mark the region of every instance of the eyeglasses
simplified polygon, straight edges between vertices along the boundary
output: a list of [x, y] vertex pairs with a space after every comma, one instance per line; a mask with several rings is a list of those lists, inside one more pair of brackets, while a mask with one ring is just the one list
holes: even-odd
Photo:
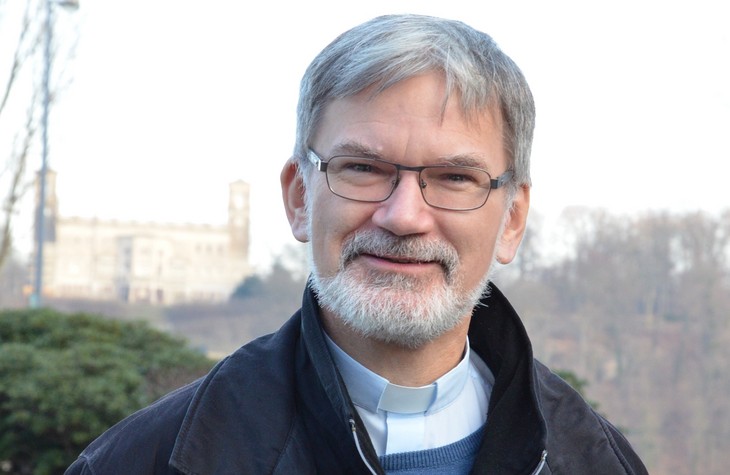
[[426, 203], [433, 207], [447, 210], [466, 211], [480, 208], [486, 203], [491, 190], [503, 187], [514, 175], [510, 169], [498, 177], [493, 179], [487, 171], [476, 167], [452, 165], [440, 165], [411, 167], [373, 158], [350, 156], [335, 156], [324, 162], [311, 148], [306, 155], [318, 170], [325, 173], [329, 189], [336, 195], [349, 200], [364, 202], [381, 202], [387, 200], [399, 184], [401, 170], [417, 172], [422, 195]]

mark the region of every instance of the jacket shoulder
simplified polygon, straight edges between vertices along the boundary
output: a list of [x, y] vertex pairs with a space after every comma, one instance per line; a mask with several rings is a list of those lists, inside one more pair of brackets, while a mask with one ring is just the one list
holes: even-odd
[[168, 461], [176, 440], [177, 435], [190, 403], [202, 380], [200, 379], [169, 393], [154, 403], [136, 412], [114, 425], [95, 440], [84, 450], [74, 464], [67, 469], [66, 475], [85, 474], [157, 474], [177, 473], [168, 468]]
[[[282, 400], [292, 379], [291, 355], [298, 333], [298, 318], [292, 318], [276, 333], [253, 340], [222, 360], [204, 377], [170, 393], [151, 405], [129, 416], [109, 429], [86, 448], [65, 474], [153, 474], [206, 473], [205, 467], [215, 466], [214, 459], [219, 457], [207, 449], [227, 447], [240, 441], [242, 426], [268, 436], [264, 440], [268, 440], [287, 430], [288, 423], [286, 411], [272, 412], [272, 400]], [[263, 427], [254, 426], [253, 420]], [[246, 414], [253, 415], [248, 420]]]
[[[295, 353], [299, 345], [299, 316], [298, 312], [276, 332], [249, 342], [227, 358], [198, 388], [180, 428], [170, 464], [185, 473], [271, 473], [292, 441], [292, 434], [297, 433], [296, 418], [296, 392], [293, 384], [296, 378]], [[219, 457], [222, 452], [229, 453], [227, 457]]]
[[580, 473], [590, 466], [592, 473], [611, 475], [615, 474], [640, 475], [649, 474], [626, 438], [609, 422], [589, 405], [577, 391], [561, 378], [552, 372], [544, 365], [536, 360], [535, 367], [540, 402], [547, 425], [548, 464], [553, 473]]

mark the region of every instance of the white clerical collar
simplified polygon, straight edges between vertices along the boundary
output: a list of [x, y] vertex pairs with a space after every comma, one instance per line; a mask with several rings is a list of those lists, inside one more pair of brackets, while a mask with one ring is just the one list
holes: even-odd
[[469, 345], [465, 343], [465, 353], [458, 365], [430, 385], [419, 387], [408, 387], [396, 385], [365, 367], [339, 348], [334, 341], [325, 334], [330, 350], [354, 404], [374, 413], [378, 410], [402, 414], [435, 413], [451, 404], [459, 395], [463, 389], [469, 376], [469, 360], [470, 350]]

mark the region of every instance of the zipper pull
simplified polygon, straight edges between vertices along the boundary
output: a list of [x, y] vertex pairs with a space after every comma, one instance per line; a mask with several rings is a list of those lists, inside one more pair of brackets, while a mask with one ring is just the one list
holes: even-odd
[[547, 450], [543, 450], [542, 455], [541, 453], [540, 461], [537, 467], [533, 472], [532, 475], [537, 475], [541, 472], [544, 467], [546, 463], [547, 455]]
[[354, 418], [350, 418], [349, 421], [351, 428], [352, 433], [356, 447], [361, 458], [364, 463], [372, 475], [377, 475], [377, 473], [370, 464], [367, 460], [362, 450], [359, 442], [359, 438], [357, 432], [356, 424]]

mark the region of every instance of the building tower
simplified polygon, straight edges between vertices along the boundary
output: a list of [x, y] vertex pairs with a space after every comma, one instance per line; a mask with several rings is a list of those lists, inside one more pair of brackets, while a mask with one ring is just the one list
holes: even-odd
[[228, 226], [230, 241], [230, 248], [232, 255], [243, 258], [248, 263], [249, 243], [249, 204], [250, 188], [249, 184], [241, 180], [237, 180], [229, 185], [229, 197]]

